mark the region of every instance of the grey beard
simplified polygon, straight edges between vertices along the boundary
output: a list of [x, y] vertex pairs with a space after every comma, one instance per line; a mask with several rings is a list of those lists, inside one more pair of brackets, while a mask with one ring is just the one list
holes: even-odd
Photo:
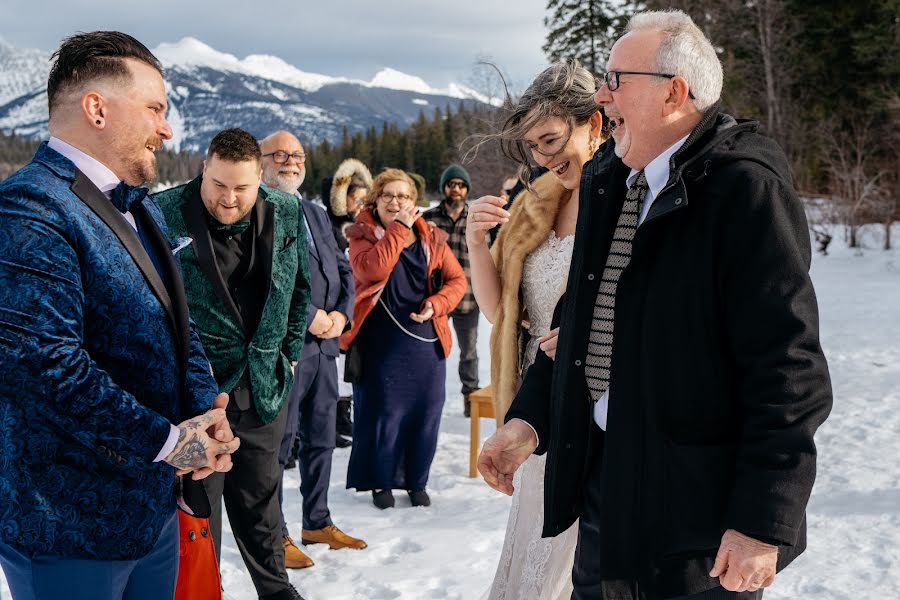
[[465, 205], [466, 201], [465, 199], [459, 201], [455, 201], [449, 197], [444, 200], [451, 208], [456, 209], [462, 208]]

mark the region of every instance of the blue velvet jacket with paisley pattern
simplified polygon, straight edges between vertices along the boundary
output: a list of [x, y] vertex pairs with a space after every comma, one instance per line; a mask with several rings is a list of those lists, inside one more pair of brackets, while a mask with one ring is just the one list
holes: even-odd
[[183, 287], [159, 209], [149, 199], [131, 207], [131, 212], [166, 272], [160, 276], [135, 231], [106, 197], [67, 159], [43, 143], [29, 164], [0, 184], [0, 398], [0, 540], [28, 556], [47, 555], [106, 560], [135, 559], [149, 553], [175, 509], [173, 468], [164, 462], [153, 462], [168, 438], [171, 425], [208, 409], [217, 389], [193, 323], [189, 321]]

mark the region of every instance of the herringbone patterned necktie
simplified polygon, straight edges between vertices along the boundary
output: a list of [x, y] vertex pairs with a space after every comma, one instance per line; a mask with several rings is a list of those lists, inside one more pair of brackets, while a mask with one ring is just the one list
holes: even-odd
[[585, 370], [586, 381], [592, 399], [596, 402], [609, 387], [611, 359], [613, 346], [615, 298], [619, 277], [631, 259], [633, 242], [643, 201], [648, 190], [645, 174], [642, 170], [627, 192], [625, 201], [617, 223], [608, 257], [603, 272], [594, 307], [586, 359]]

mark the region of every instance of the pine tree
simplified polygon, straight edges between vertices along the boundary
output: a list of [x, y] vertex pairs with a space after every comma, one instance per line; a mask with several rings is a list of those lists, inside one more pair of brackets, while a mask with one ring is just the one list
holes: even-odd
[[546, 41], [542, 49], [551, 61], [556, 61], [576, 59], [594, 74], [603, 71], [609, 51], [632, 10], [630, 2], [618, 2], [614, 0], [548, 0], [547, 8], [551, 15], [544, 18], [544, 24], [548, 31]]

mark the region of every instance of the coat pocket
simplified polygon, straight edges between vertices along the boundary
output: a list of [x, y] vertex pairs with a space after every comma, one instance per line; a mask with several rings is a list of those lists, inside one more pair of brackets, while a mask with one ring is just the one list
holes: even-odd
[[661, 548], [663, 556], [684, 556], [701, 555], [716, 551], [725, 529], [724, 521], [733, 484], [736, 458], [736, 443], [702, 445], [684, 444], [665, 440], [664, 491], [662, 495], [665, 530]]

